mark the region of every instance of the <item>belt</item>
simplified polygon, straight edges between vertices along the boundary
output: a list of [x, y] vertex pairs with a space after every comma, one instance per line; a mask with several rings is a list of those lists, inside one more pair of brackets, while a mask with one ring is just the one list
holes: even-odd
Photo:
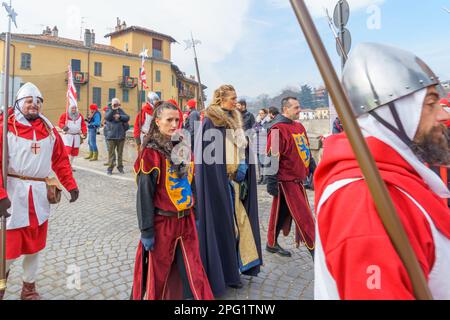
[[163, 216], [170, 217], [176, 217], [179, 219], [181, 219], [190, 215], [191, 213], [191, 209], [185, 210], [179, 212], [165, 211], [160, 209], [156, 209], [156, 214]]
[[16, 178], [22, 180], [34, 181], [39, 182], [46, 182], [47, 178], [39, 178], [23, 176], [12, 174], [8, 174], [8, 177]]

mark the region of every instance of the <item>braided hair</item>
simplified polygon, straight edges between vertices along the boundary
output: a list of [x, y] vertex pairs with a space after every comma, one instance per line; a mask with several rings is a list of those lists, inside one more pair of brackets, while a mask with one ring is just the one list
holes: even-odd
[[212, 101], [209, 107], [214, 106], [221, 107], [223, 103], [225, 98], [232, 92], [236, 92], [235, 88], [231, 85], [223, 85], [214, 91]]

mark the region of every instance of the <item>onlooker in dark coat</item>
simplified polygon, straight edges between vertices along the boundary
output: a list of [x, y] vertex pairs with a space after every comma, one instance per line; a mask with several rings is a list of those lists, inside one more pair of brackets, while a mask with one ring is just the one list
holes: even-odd
[[110, 106], [106, 112], [105, 117], [105, 135], [107, 142], [108, 146], [109, 160], [109, 166], [107, 172], [110, 176], [115, 166], [115, 154], [117, 149], [117, 159], [118, 163], [117, 167], [119, 172], [123, 174], [124, 173], [123, 166], [123, 152], [125, 143], [126, 133], [128, 131], [130, 118], [123, 110], [121, 107], [120, 100], [115, 97], [112, 101]]
[[256, 123], [255, 116], [247, 110], [247, 102], [242, 99], [236, 104], [236, 108], [241, 112], [243, 119], [244, 127], [244, 131], [246, 131], [252, 129]]

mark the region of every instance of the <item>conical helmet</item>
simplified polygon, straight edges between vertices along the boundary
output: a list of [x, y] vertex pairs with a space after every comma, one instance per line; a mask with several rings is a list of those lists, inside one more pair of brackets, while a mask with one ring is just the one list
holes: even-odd
[[413, 54], [404, 50], [385, 45], [373, 43], [364, 43], [357, 46], [350, 55], [343, 72], [343, 84], [351, 101], [354, 112], [356, 116], [362, 115], [427, 87], [439, 85], [440, 83], [439, 79], [433, 72], [425, 62]]
[[42, 95], [39, 89], [32, 83], [28, 82], [29, 83], [24, 84], [19, 90], [16, 96], [16, 103], [21, 100], [25, 98], [32, 97], [35, 103], [36, 103], [37, 99], [40, 99], [42, 103], [44, 100]]

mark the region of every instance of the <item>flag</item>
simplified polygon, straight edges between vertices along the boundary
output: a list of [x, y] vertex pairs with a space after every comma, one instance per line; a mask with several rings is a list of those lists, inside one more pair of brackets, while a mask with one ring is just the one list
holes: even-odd
[[77, 91], [73, 81], [73, 77], [72, 68], [70, 64], [68, 67], [68, 80], [67, 99], [67, 112], [69, 112], [68, 108], [69, 109], [72, 106], [77, 106]]
[[149, 50], [145, 50], [139, 55], [142, 57], [142, 61], [140, 70], [140, 74], [139, 79], [143, 90], [148, 90], [149, 88], [147, 84], [147, 80], [145, 68], [145, 58], [148, 57], [147, 52]]

